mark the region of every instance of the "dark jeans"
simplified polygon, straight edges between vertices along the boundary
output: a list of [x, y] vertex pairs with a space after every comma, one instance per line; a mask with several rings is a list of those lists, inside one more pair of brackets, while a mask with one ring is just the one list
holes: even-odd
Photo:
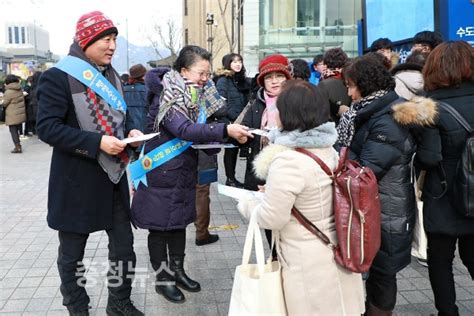
[[384, 274], [372, 268], [369, 271], [369, 276], [366, 281], [366, 285], [367, 301], [376, 307], [382, 310], [387, 311], [392, 311], [394, 308], [396, 303], [397, 285], [396, 274]]
[[456, 297], [455, 286], [452, 269], [452, 265], [455, 253], [457, 241], [459, 245], [459, 251], [460, 257], [463, 263], [467, 268], [472, 278], [474, 279], [474, 235], [469, 235], [458, 237], [440, 234], [435, 234], [427, 233], [428, 245], [428, 266], [430, 282], [434, 294], [435, 304], [440, 316], [444, 316], [459, 315], [458, 308], [456, 305]]
[[21, 124], [17, 124], [19, 125], [9, 125], [9, 130], [11, 134], [12, 139], [14, 144], [16, 145], [20, 144], [20, 141], [19, 136], [21, 132], [22, 128], [21, 129]]
[[224, 154], [224, 159], [225, 173], [227, 178], [230, 179], [235, 179], [235, 170], [238, 156], [239, 148], [226, 148]]
[[[129, 298], [131, 293], [131, 285], [133, 280], [136, 257], [133, 248], [133, 237], [128, 211], [124, 208], [119, 191], [115, 189], [114, 194], [114, 204], [112, 229], [106, 230], [109, 239], [108, 250], [109, 268], [107, 273], [109, 293], [119, 299]], [[79, 311], [86, 309], [90, 300], [86, 292], [85, 287], [86, 281], [84, 276], [85, 268], [83, 262], [85, 248], [89, 234], [83, 234], [59, 231], [59, 242], [60, 242], [57, 261], [61, 283], [60, 289], [63, 296], [63, 304], [67, 307], [70, 312]], [[99, 273], [103, 268], [103, 262], [91, 262], [91, 269], [96, 269]]]
[[[163, 271], [164, 267], [168, 267], [168, 257], [178, 257], [182, 259], [185, 255], [186, 236], [186, 232], [183, 228], [178, 230], [163, 231], [149, 230], [148, 241], [148, 246], [150, 259], [153, 269], [159, 273]], [[163, 263], [165, 266], [160, 269]]]
[[24, 134], [25, 135], [32, 134], [36, 134], [36, 121], [27, 121], [25, 125]]

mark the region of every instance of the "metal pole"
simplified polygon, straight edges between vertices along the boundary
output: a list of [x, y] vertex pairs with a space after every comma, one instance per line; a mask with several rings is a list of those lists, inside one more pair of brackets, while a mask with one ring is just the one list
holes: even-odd
[[127, 72], [130, 69], [129, 64], [129, 45], [128, 28], [128, 18], [126, 18], [126, 40], [127, 44], [126, 46], [127, 52], [126, 56], [127, 66]]
[[234, 51], [235, 35], [235, 20], [236, 22], [235, 15], [235, 5], [234, 0], [232, 0], [231, 7], [232, 5], [231, 16], [231, 43], [232, 49], [231, 53], [235, 52]]
[[34, 20], [34, 38], [35, 54], [35, 61], [38, 62], [38, 58], [37, 41], [37, 35], [36, 24], [36, 20]]

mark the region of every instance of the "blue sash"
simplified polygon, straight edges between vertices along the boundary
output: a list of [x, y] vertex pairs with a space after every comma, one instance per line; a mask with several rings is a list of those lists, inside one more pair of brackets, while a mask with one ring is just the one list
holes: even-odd
[[[144, 155], [143, 152], [145, 145], [143, 147], [141, 157], [137, 160], [129, 164], [129, 171], [132, 182], [135, 189], [137, 189], [141, 181], [146, 187], [147, 185], [146, 174], [152, 170], [158, 167], [183, 153], [185, 151], [193, 144], [191, 142], [175, 138], [163, 144]], [[197, 122], [199, 124], [204, 124], [206, 121], [206, 111], [202, 106], [201, 108]]]
[[126, 113], [127, 106], [121, 94], [98, 70], [88, 63], [81, 59], [73, 56], [68, 55], [55, 65], [55, 67], [65, 72], [90, 88], [107, 102], [114, 109], [121, 112]]

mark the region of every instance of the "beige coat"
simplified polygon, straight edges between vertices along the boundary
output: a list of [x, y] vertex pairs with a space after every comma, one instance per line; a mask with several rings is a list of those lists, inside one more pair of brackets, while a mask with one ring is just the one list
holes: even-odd
[[[284, 294], [289, 315], [333, 315], [361, 315], [365, 312], [364, 301], [363, 282], [360, 274], [348, 272], [335, 263], [332, 251], [319, 239], [300, 225], [290, 213], [293, 205], [297, 208], [333, 241], [337, 242], [332, 205], [332, 191], [331, 180], [311, 158], [282, 145], [270, 145], [262, 151], [255, 162], [255, 172], [261, 178], [266, 178], [265, 196], [262, 202], [252, 198], [239, 202], [239, 208], [244, 215], [248, 215], [252, 210], [257, 212], [257, 221], [262, 228], [279, 231], [279, 258], [282, 268]], [[309, 149], [326, 163], [333, 170], [338, 162], [338, 153], [331, 147]]]
[[24, 97], [21, 87], [19, 82], [14, 82], [7, 85], [5, 90], [4, 97], [3, 105], [6, 109], [5, 115], [6, 113], [5, 124], [8, 125], [15, 125], [20, 124], [26, 121], [26, 111]]

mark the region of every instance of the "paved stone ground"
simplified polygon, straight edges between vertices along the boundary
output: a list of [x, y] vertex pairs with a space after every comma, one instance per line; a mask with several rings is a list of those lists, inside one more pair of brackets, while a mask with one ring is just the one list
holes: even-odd
[[[0, 311], [0, 315], [67, 315], [67, 310], [62, 306], [56, 262], [58, 241], [56, 232], [48, 228], [46, 222], [47, 186], [51, 148], [34, 137], [23, 141], [24, 154], [10, 155], [11, 140], [6, 126], [0, 125]], [[202, 291], [198, 293], [185, 293], [187, 300], [184, 304], [177, 305], [168, 302], [155, 293], [146, 244], [147, 231], [135, 230], [135, 249], [137, 256], [137, 275], [132, 297], [137, 307], [149, 315], [227, 315], [234, 268], [240, 262], [246, 228], [246, 224], [239, 215], [232, 200], [218, 195], [213, 186], [211, 200], [212, 215], [211, 226], [234, 224], [239, 228], [231, 230], [217, 230], [221, 240], [212, 245], [197, 248], [194, 244], [194, 226], [189, 226], [187, 232], [186, 266], [189, 275], [201, 282]], [[428, 270], [415, 262], [399, 273], [396, 315], [428, 315], [434, 313], [433, 296], [428, 279]], [[104, 281], [107, 259], [107, 236], [103, 231], [89, 235], [84, 261], [92, 262], [88, 277], [88, 292], [91, 296], [92, 315], [104, 315], [108, 292]], [[474, 315], [474, 285], [463, 265], [456, 258], [454, 270], [457, 288], [458, 304], [462, 315]], [[238, 175], [242, 175], [243, 161], [239, 160]], [[220, 179], [222, 183], [225, 179], [221, 167]]]

